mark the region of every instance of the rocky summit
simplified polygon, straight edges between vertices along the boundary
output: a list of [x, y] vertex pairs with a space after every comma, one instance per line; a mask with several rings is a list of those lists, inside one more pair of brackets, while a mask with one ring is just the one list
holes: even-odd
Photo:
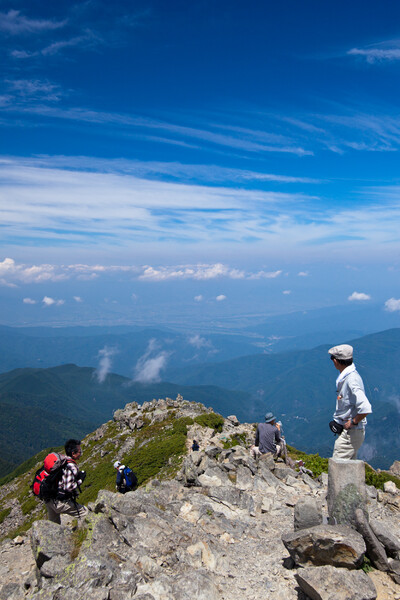
[[[87, 518], [77, 523], [63, 516], [61, 526], [42, 519], [43, 515], [37, 507], [27, 514], [16, 538], [12, 512], [19, 515], [30, 498], [16, 500], [22, 485], [31, 478], [36, 465], [1, 488], [1, 497], [11, 508], [2, 522], [3, 534], [11, 534], [1, 544], [0, 599], [63, 600], [194, 600], [281, 599], [358, 600], [400, 600], [400, 554], [399, 491], [395, 484], [382, 491], [367, 485], [365, 501], [356, 516], [379, 543], [385, 559], [381, 566], [373, 565], [371, 544], [354, 524], [328, 524], [328, 476], [313, 477], [299, 464], [276, 461], [268, 454], [254, 461], [248, 449], [254, 438], [254, 424], [240, 424], [234, 415], [224, 420], [202, 405], [190, 403], [179, 397], [138, 405], [134, 403], [115, 413], [114, 418], [84, 440], [82, 468], [87, 470], [88, 489], [81, 496], [90, 509]], [[115, 474], [111, 463], [116, 457], [137, 471], [140, 485], [137, 490], [122, 495], [113, 491]], [[200, 451], [191, 452], [192, 439], [199, 441]], [[98, 475], [90, 478], [90, 468]]]

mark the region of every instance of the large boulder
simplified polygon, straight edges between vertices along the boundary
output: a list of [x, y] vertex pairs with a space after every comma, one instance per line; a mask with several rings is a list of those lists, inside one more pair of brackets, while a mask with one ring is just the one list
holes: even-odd
[[388, 526], [383, 523], [383, 522], [376, 519], [370, 519], [369, 523], [375, 535], [378, 539], [383, 545], [388, 555], [389, 556], [395, 559], [399, 559], [400, 555], [400, 542], [398, 538], [396, 538], [390, 530]]
[[384, 546], [375, 535], [364, 513], [360, 508], [355, 511], [355, 516], [357, 529], [364, 539], [369, 557], [373, 565], [380, 571], [389, 571], [390, 569]]
[[364, 541], [361, 535], [348, 526], [342, 526], [321, 525], [307, 529], [302, 529], [291, 533], [287, 533], [282, 536], [282, 541], [296, 564], [303, 566], [309, 566], [314, 565], [318, 566], [329, 565], [351, 569], [357, 568], [362, 564], [366, 548]]
[[295, 576], [303, 592], [312, 600], [375, 600], [377, 597], [376, 589], [371, 579], [362, 571], [348, 571], [342, 568], [335, 568], [331, 566], [320, 566], [322, 567], [307, 568], [301, 569]]
[[35, 561], [38, 568], [42, 575], [46, 577], [53, 577], [64, 569], [71, 561], [71, 555], [74, 545], [71, 531], [68, 528], [49, 521], [35, 521], [31, 530], [31, 545]]
[[322, 506], [320, 501], [310, 496], [305, 496], [297, 502], [294, 508], [294, 529], [296, 530], [305, 529], [316, 526], [321, 525], [323, 521], [322, 514]]
[[354, 513], [357, 509], [361, 509], [366, 513], [366, 508], [367, 494], [365, 482], [365, 465], [363, 461], [357, 460], [348, 460], [329, 458], [328, 485], [328, 494], [327, 498], [328, 504], [329, 523], [333, 525], [338, 524], [348, 525], [356, 529]]

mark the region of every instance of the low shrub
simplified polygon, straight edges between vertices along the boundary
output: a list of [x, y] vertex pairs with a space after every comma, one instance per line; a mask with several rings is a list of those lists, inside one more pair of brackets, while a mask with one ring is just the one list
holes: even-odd
[[215, 432], [221, 433], [224, 423], [224, 419], [222, 416], [215, 413], [209, 413], [203, 414], [195, 417], [194, 421], [203, 427], [208, 427], [214, 429]]

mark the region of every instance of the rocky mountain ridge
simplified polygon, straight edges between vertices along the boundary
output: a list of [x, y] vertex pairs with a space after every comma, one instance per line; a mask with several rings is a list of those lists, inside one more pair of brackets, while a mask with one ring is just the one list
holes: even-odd
[[[81, 498], [90, 508], [88, 520], [77, 527], [65, 520], [61, 526], [41, 520], [42, 509], [35, 505], [31, 513], [21, 500], [21, 480], [29, 480], [35, 467], [22, 476], [0, 488], [1, 505], [15, 502], [2, 524], [2, 534], [9, 532], [19, 514], [28, 518], [21, 528], [32, 526], [29, 532], [2, 542], [0, 549], [2, 558], [0, 598], [42, 600], [67, 600], [78, 597], [94, 600], [190, 600], [282, 599], [315, 598], [400, 600], [400, 586], [385, 572], [374, 570], [367, 575], [358, 568], [363, 563], [366, 551], [362, 536], [351, 529], [327, 525], [327, 474], [316, 479], [267, 455], [255, 462], [247, 449], [254, 439], [254, 424], [240, 424], [233, 415], [224, 420], [202, 405], [188, 402], [179, 397], [145, 403], [141, 407], [133, 402], [115, 413], [113, 421], [105, 424], [83, 441], [84, 459], [80, 466], [88, 471], [88, 485]], [[384, 491], [367, 486], [369, 520], [389, 530], [394, 539], [393, 559], [400, 550], [400, 491], [391, 481]], [[137, 491], [122, 495], [113, 492], [114, 476], [111, 463], [117, 457], [137, 471], [141, 485]], [[200, 442], [200, 452], [190, 452], [191, 441], [195, 438]], [[301, 558], [299, 538], [307, 559]]]

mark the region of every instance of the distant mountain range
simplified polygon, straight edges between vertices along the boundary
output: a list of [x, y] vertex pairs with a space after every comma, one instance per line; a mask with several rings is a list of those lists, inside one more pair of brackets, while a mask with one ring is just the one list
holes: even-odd
[[[54, 362], [74, 355], [80, 365], [91, 352], [93, 364], [97, 363], [99, 350], [108, 345], [119, 349], [120, 364], [131, 373], [133, 365], [143, 356], [151, 360], [169, 352], [173, 358], [166, 372], [169, 382], [143, 384], [126, 377], [106, 372], [115, 369], [116, 363], [109, 364], [103, 374], [104, 380], [101, 384], [94, 367], [67, 364], [46, 369], [32, 368], [17, 369], [0, 375], [0, 406], [2, 417], [0, 424], [0, 476], [45, 446], [57, 445], [70, 435], [82, 436], [110, 418], [114, 410], [134, 400], [140, 403], [154, 398], [175, 397], [180, 393], [187, 399], [204, 403], [223, 415], [236, 414], [241, 421], [260, 421], [267, 410], [272, 410], [283, 422], [288, 442], [307, 452], [329, 456], [335, 439], [327, 426], [335, 407], [335, 380], [337, 373], [328, 357], [327, 350], [334, 343], [347, 342], [348, 338], [332, 337], [330, 343], [311, 349], [277, 353], [236, 356], [241, 348], [245, 353], [254, 348], [255, 337], [244, 343], [243, 338], [233, 336], [197, 337], [190, 343], [188, 335], [161, 330], [135, 330], [111, 335], [108, 331], [96, 331], [96, 335], [87, 335], [79, 328], [70, 337], [67, 330], [57, 331], [46, 329], [39, 332], [2, 328], [1, 346], [3, 366], [26, 360], [26, 364], [33, 364], [35, 356], [39, 363]], [[355, 363], [362, 376], [374, 411], [370, 418], [362, 456], [376, 467], [386, 468], [400, 456], [400, 328], [372, 334], [350, 341], [355, 349]], [[216, 347], [218, 337], [222, 337], [218, 357], [229, 356], [230, 360], [215, 362], [216, 358], [208, 354]], [[194, 360], [185, 359], [193, 349], [194, 341], [198, 346]], [[206, 356], [207, 362], [199, 363], [201, 356]], [[154, 354], [149, 353], [149, 344], [153, 346]]]
[[400, 314], [385, 312], [381, 306], [372, 305], [367, 307], [354, 306], [350, 303], [345, 306], [338, 306], [260, 318], [251, 326], [233, 329], [221, 328], [210, 321], [208, 328], [201, 331], [177, 331], [167, 327], [109, 326], [87, 327], [23, 327], [15, 328], [0, 325], [0, 373], [17, 368], [34, 367], [46, 368], [71, 363], [81, 366], [98, 367], [102, 352], [107, 352], [110, 371], [131, 378], [139, 376], [135, 369], [139, 360], [163, 356], [162, 367], [158, 375], [165, 380], [169, 380], [176, 369], [207, 363], [220, 362], [251, 354], [269, 354], [289, 351], [310, 349], [322, 344], [335, 344], [344, 339], [352, 339], [383, 330], [400, 326]]
[[94, 368], [82, 368], [70, 364], [48, 369], [18, 369], [0, 375], [0, 477], [43, 448], [62, 445], [68, 437], [82, 437], [112, 417], [114, 411], [129, 402], [136, 401], [141, 404], [154, 398], [176, 397], [180, 393], [187, 399], [208, 405], [218, 404], [218, 410], [230, 415], [230, 405], [246, 405], [249, 396], [245, 393], [221, 390], [214, 386], [199, 386], [191, 388], [183, 385], [163, 383], [148, 385], [133, 383], [125, 377], [113, 374], [109, 374], [103, 383], [99, 383]]

